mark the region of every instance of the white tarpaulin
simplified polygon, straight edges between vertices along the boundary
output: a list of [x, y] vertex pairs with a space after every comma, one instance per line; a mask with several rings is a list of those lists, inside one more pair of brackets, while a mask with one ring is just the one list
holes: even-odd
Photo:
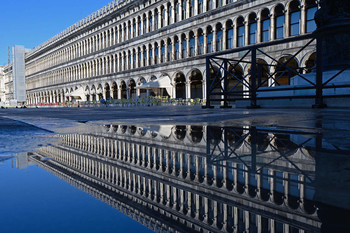
[[172, 92], [172, 86], [170, 80], [171, 79], [167, 76], [163, 76], [155, 80], [146, 83], [140, 84], [142, 85], [135, 87], [138, 89], [148, 89], [161, 88], [165, 88], [170, 96]]
[[83, 88], [81, 87], [77, 89], [70, 93], [67, 93], [66, 96], [69, 97], [75, 97], [75, 98], [79, 97], [80, 99], [84, 99], [85, 93]]

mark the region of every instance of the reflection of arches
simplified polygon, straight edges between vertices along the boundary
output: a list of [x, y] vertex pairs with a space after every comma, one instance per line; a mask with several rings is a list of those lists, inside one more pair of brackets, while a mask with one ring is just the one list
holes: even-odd
[[[298, 68], [299, 68], [297, 60], [294, 58], [290, 59], [292, 58], [289, 56], [284, 56], [278, 60], [278, 63], [276, 67], [276, 71], [274, 83], [277, 85], [289, 85], [290, 83], [290, 78], [294, 77], [297, 73]], [[288, 66], [288, 70], [287, 68]]]
[[198, 98], [202, 98], [203, 94], [202, 93], [202, 88], [203, 78], [201, 73], [199, 70], [195, 69], [196, 70], [191, 71], [189, 79], [191, 84], [190, 83], [191, 92], [191, 96], [189, 96], [193, 99]]
[[186, 97], [186, 92], [185, 87], [186, 89], [186, 84], [185, 77], [183, 73], [180, 72], [175, 75], [175, 84], [176, 94], [176, 98], [181, 98], [185, 99]]
[[191, 126], [190, 128], [190, 132], [189, 134], [192, 141], [192, 142], [197, 143], [198, 143], [202, 140], [203, 136], [203, 127], [201, 126]]
[[176, 139], [181, 140], [181, 141], [185, 138], [186, 134], [186, 126], [175, 126], [175, 132], [174, 132]]

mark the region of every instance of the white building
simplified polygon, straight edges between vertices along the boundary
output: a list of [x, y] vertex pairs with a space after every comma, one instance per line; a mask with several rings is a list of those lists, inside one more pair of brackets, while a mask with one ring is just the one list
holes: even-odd
[[[25, 56], [27, 100], [27, 104], [60, 103], [76, 99], [85, 100], [141, 98], [151, 94], [184, 99], [206, 99], [206, 82], [205, 78], [206, 66], [205, 56], [234, 48], [306, 34], [315, 30], [314, 14], [318, 8], [317, 1], [313, 0], [169, 0], [127, 0], [125, 1], [114, 1], [35, 48]], [[311, 46], [291, 59], [290, 64], [296, 70], [306, 71], [305, 67], [313, 66], [315, 55], [315, 46]], [[299, 40], [299, 43], [288, 43], [273, 48], [270, 54], [276, 60], [287, 60], [307, 42]], [[259, 63], [274, 64], [276, 68], [266, 71], [273, 75], [279, 64], [270, 58], [258, 55]], [[250, 66], [235, 66], [235, 72], [243, 78], [248, 78]], [[289, 85], [291, 77], [287, 76], [280, 79], [282, 85]], [[238, 80], [232, 79], [228, 85], [233, 87]], [[9, 83], [10, 93], [13, 85]], [[6, 72], [12, 72], [9, 68]]]

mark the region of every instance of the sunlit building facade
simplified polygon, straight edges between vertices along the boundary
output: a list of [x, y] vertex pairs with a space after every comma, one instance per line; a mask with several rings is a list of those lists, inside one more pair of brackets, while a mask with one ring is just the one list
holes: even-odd
[[[25, 58], [26, 72], [27, 104], [58, 103], [75, 100], [91, 101], [102, 99], [132, 99], [150, 96], [165, 96], [182, 99], [205, 99], [206, 80], [205, 82], [206, 65], [205, 56], [221, 51], [310, 33], [316, 29], [314, 15], [318, 7], [316, 0], [199, 0], [175, 0], [167, 1], [154, 0], [142, 1], [114, 1], [98, 11], [80, 21], [28, 53]], [[307, 72], [313, 67], [315, 58], [315, 46], [312, 46], [291, 59], [289, 66], [301, 72]], [[283, 61], [287, 59], [304, 45], [303, 41], [274, 46], [272, 53], [275, 59]], [[250, 69], [249, 65], [236, 67], [235, 72], [245, 79]], [[268, 57], [259, 56], [259, 62], [269, 64], [276, 62]], [[290, 79], [287, 73], [285, 78], [280, 79], [280, 85], [289, 85]], [[275, 73], [274, 69], [265, 72]], [[147, 83], [153, 82], [151, 87]]]

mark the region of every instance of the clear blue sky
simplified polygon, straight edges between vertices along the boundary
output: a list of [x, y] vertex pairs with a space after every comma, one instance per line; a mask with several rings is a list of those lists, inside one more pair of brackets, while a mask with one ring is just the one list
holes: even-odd
[[65, 29], [80, 20], [106, 5], [113, 0], [57, 0], [53, 1], [43, 0], [10, 0], [1, 2], [0, 23], [0, 65], [6, 65], [8, 60], [7, 51], [8, 46], [19, 45], [23, 45], [27, 48], [31, 49], [39, 45]]

